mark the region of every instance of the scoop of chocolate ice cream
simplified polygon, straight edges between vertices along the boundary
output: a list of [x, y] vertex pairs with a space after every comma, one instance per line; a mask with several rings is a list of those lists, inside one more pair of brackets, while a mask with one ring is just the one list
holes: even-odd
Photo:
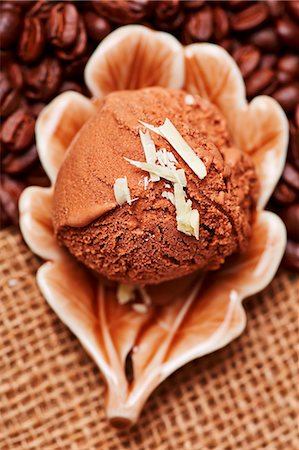
[[[199, 96], [190, 97], [183, 91], [160, 88], [147, 88], [134, 91], [118, 91], [107, 96], [98, 110], [82, 128], [71, 144], [58, 176], [55, 188], [53, 218], [55, 232], [60, 243], [66, 246], [73, 255], [91, 269], [112, 280], [142, 285], [158, 283], [188, 274], [197, 270], [216, 270], [230, 254], [244, 251], [248, 244], [254, 217], [258, 187], [256, 175], [250, 158], [234, 146], [226, 122], [215, 106]], [[162, 125], [166, 118], [170, 119], [182, 136], [206, 166], [207, 174], [204, 179], [200, 179], [165, 139], [154, 133], [150, 133], [157, 149], [165, 148], [174, 153], [178, 163], [177, 167], [185, 171], [187, 182], [186, 193], [192, 204], [192, 208], [198, 210], [200, 218], [199, 239], [177, 230], [176, 207], [161, 194], [166, 191], [173, 192], [172, 186], [164, 179], [148, 183], [145, 189], [144, 179], [148, 174], [130, 164], [124, 157], [134, 160], [146, 161], [139, 134], [140, 129], [145, 130], [139, 121], [143, 121], [156, 126]], [[133, 201], [120, 206], [116, 201], [113, 188], [116, 179], [126, 176]]]

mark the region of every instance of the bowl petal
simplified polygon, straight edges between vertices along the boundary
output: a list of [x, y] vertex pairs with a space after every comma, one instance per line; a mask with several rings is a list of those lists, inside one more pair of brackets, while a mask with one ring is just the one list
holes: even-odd
[[59, 246], [54, 234], [51, 215], [53, 195], [53, 187], [45, 188], [31, 186], [24, 190], [19, 200], [20, 220], [20, 227], [25, 241], [32, 251], [40, 257], [46, 260], [59, 260], [64, 252]]
[[175, 289], [173, 302], [162, 307], [152, 307], [144, 314], [137, 313], [128, 305], [119, 305], [116, 298], [115, 286], [97, 278], [68, 255], [62, 260], [47, 263], [38, 270], [38, 283], [42, 292], [50, 305], [65, 324], [70, 328], [93, 358], [103, 374], [107, 383], [107, 394], [106, 407], [108, 417], [112, 420], [121, 420], [131, 424], [136, 421], [144, 403], [154, 388], [175, 370], [191, 360], [211, 352], [225, 345], [241, 333], [247, 320], [241, 303], [242, 299], [262, 289], [273, 277], [283, 254], [286, 238], [285, 228], [281, 220], [271, 212], [263, 212], [258, 214], [250, 247], [245, 254], [234, 258], [221, 270], [203, 277], [191, 278], [177, 297]]
[[255, 165], [261, 188], [258, 206], [262, 209], [269, 199], [282, 172], [286, 156], [288, 140], [288, 124], [284, 112], [276, 101], [266, 96], [255, 97], [248, 105], [245, 95], [245, 86], [240, 71], [232, 58], [224, 49], [212, 44], [193, 44], [185, 47], [186, 71], [185, 89], [194, 94], [197, 93], [208, 99], [218, 107], [227, 120], [235, 144], [243, 151], [251, 154]]
[[39, 156], [44, 169], [49, 177], [53, 185], [59, 169], [65, 155], [66, 150], [74, 137], [90, 116], [95, 112], [97, 107], [91, 100], [76, 92], [69, 91], [61, 94], [48, 104], [42, 111], [36, 123], [36, 139]]
[[181, 88], [184, 83], [184, 63], [183, 46], [172, 36], [163, 32], [153, 31], [143, 26], [135, 25], [130, 25], [120, 28], [111, 33], [102, 41], [89, 60], [85, 69], [85, 81], [92, 94], [100, 98], [113, 91], [128, 89], [135, 89], [152, 86], [160, 86], [172, 88]]

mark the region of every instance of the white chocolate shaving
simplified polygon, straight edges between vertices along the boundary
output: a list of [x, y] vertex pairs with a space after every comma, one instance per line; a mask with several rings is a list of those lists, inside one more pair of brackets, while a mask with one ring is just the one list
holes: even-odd
[[145, 304], [141, 303], [135, 303], [132, 305], [132, 309], [138, 313], [143, 314], [147, 313], [148, 312], [148, 308]]
[[194, 98], [191, 94], [187, 94], [185, 97], [185, 104], [191, 106], [189, 105], [193, 105], [195, 103], [195, 99]]
[[192, 203], [190, 199], [186, 200], [186, 195], [182, 187], [178, 183], [174, 183], [174, 197], [176, 210], [177, 228], [180, 231], [188, 235], [194, 236], [198, 241], [199, 237], [199, 214], [196, 209], [192, 210]]
[[163, 191], [162, 193], [162, 197], [167, 199], [170, 200], [170, 201], [174, 206], [175, 204], [174, 194], [171, 192], [167, 191]]
[[181, 135], [169, 119], [166, 119], [163, 125], [159, 127], [159, 130], [165, 138], [172, 146], [193, 171], [200, 179], [203, 179], [207, 174], [206, 168], [202, 160], [198, 157], [194, 151], [188, 144]]
[[146, 190], [148, 186], [149, 182], [149, 180], [148, 176], [145, 176], [144, 179], [144, 190]]
[[132, 200], [131, 199], [130, 191], [128, 186], [127, 177], [125, 176], [126, 177], [116, 179], [115, 183], [114, 184], [114, 192], [115, 198], [118, 204], [122, 205], [127, 202], [127, 203], [131, 205]]
[[117, 288], [117, 297], [118, 303], [122, 305], [127, 303], [135, 299], [135, 286], [133, 285], [119, 284]]
[[[157, 155], [156, 148], [154, 142], [151, 137], [148, 130], [144, 134], [141, 129], [140, 131], [139, 129], [139, 133], [144, 152], [145, 154], [146, 162], [150, 164], [155, 164], [155, 163], [157, 159]], [[151, 173], [150, 174], [150, 178], [153, 182], [161, 180], [160, 179], [160, 177]]]
[[184, 139], [169, 119], [166, 119], [163, 125], [159, 127], [155, 127], [151, 125], [141, 122], [145, 126], [152, 131], [165, 138], [177, 152], [199, 178], [203, 179], [207, 174], [206, 168], [202, 160], [198, 157], [194, 151]]
[[161, 166], [154, 164], [149, 164], [149, 163], [132, 160], [125, 157], [124, 159], [136, 167], [140, 169], [156, 175], [169, 181], [179, 183], [183, 187], [187, 186], [185, 174], [183, 169], [176, 170], [172, 170], [166, 167]]
[[146, 128], [150, 130], [163, 137], [162, 133], [159, 131], [159, 127], [156, 127], [152, 125], [142, 121], [138, 120], [138, 122], [144, 126]]

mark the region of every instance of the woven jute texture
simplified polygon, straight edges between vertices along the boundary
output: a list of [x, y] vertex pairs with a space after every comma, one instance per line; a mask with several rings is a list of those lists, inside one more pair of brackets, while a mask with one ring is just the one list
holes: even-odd
[[297, 301], [299, 297], [299, 278], [281, 271], [264, 292], [246, 301], [248, 324], [242, 336], [220, 351], [189, 364], [175, 373], [156, 390], [148, 401], [138, 424], [130, 430], [116, 430], [106, 421], [104, 411], [104, 383], [99, 371], [75, 338], [53, 313], [39, 292], [35, 280], [35, 273], [40, 263], [27, 248], [17, 230], [11, 229], [0, 233], [1, 297], [0, 362], [0, 449], [51, 449], [109, 450], [128, 449], [136, 450], [205, 449], [229, 450], [240, 449], [298, 450], [299, 446], [297, 423], [297, 402], [296, 385]]

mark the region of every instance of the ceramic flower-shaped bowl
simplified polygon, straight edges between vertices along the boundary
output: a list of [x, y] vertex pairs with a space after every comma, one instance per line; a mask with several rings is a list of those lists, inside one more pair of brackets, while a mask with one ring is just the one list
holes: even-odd
[[[278, 104], [267, 96], [256, 97], [249, 105], [245, 98], [244, 84], [238, 68], [230, 56], [220, 47], [210, 44], [195, 44], [184, 47], [173, 37], [165, 33], [152, 31], [142, 26], [126, 26], [111, 33], [99, 46], [90, 59], [85, 70], [85, 80], [94, 98], [90, 100], [75, 92], [63, 93], [51, 102], [42, 112], [37, 122], [36, 135], [40, 159], [52, 183], [50, 188], [30, 187], [25, 190], [20, 200], [20, 222], [23, 235], [31, 250], [46, 261], [38, 270], [37, 282], [46, 300], [60, 318], [78, 338], [101, 370], [107, 385], [106, 408], [107, 415], [112, 421], [130, 424], [135, 422], [147, 398], [157, 385], [179, 367], [194, 359], [223, 347], [243, 331], [246, 321], [242, 300], [264, 288], [274, 276], [284, 251], [286, 238], [284, 225], [276, 215], [263, 210], [283, 169], [286, 154], [288, 130], [286, 118]], [[141, 88], [154, 85], [175, 88], [183, 88], [191, 94], [199, 94], [214, 103], [226, 118], [232, 135], [237, 146], [252, 157], [261, 186], [256, 219], [250, 244], [246, 253], [230, 259], [221, 269], [204, 277], [197, 275], [161, 285], [150, 294], [163, 300], [171, 298], [164, 307], [152, 307], [142, 314], [132, 309], [130, 305], [119, 305], [116, 298], [116, 287], [98, 279], [57, 244], [53, 231], [51, 213], [54, 183], [61, 164], [70, 143], [82, 126], [94, 113], [105, 95], [116, 90]]]

